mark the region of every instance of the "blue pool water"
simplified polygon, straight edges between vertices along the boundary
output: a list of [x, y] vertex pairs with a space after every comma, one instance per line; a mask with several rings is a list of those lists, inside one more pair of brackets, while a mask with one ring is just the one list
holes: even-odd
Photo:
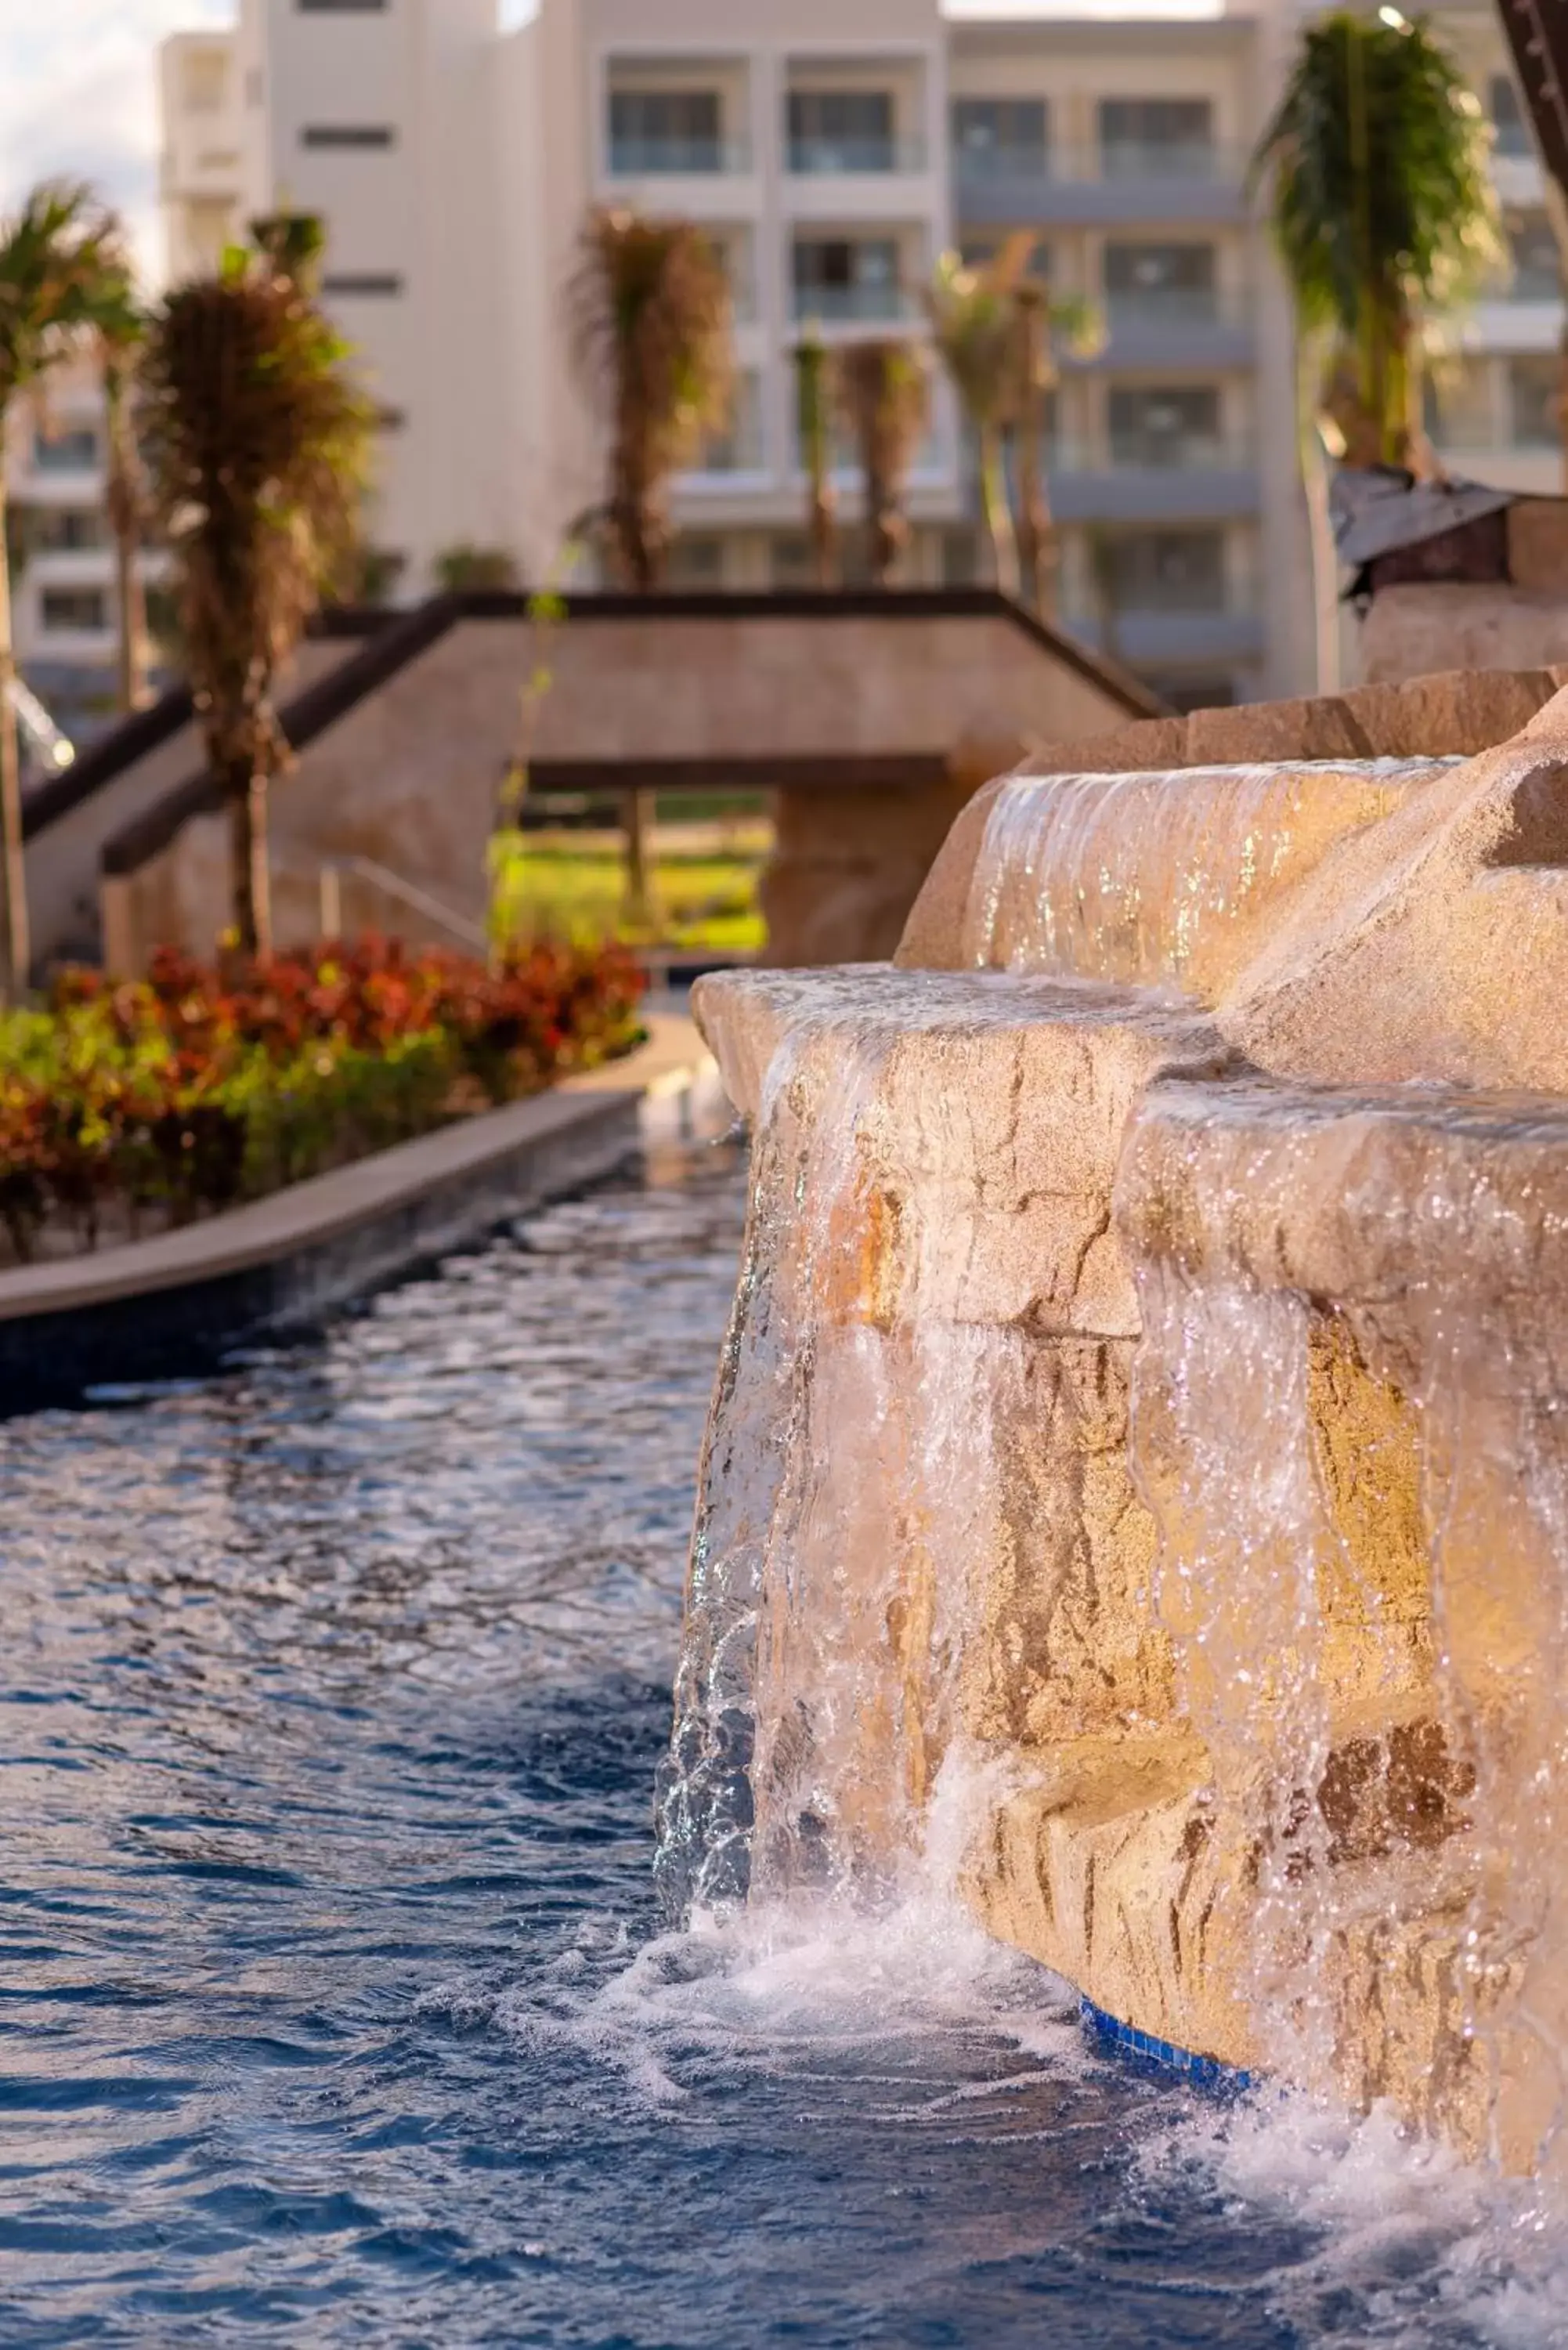
[[667, 1729], [694, 1462], [740, 1236], [741, 1183], [732, 1159], [707, 1152], [553, 1210], [303, 1348], [205, 1384], [0, 1429], [0, 2350], [105, 2345], [547, 2345], [729, 2350], [753, 2345], [1530, 2345], [1568, 2341], [1568, 2273], [1555, 2221], [1454, 2167], [1272, 2099], [1224, 2108], [1097, 2052], [1058, 1984], [982, 1941], [934, 1896], [875, 1921], [806, 1913], [661, 1939], [649, 1894], [651, 1777]]

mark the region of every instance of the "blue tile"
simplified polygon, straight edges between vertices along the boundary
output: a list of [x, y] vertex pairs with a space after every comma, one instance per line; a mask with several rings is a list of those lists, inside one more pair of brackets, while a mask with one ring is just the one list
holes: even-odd
[[1196, 2085], [1220, 2095], [1235, 2095], [1254, 2085], [1254, 2074], [1226, 2064], [1217, 2059], [1184, 2049], [1125, 2022], [1083, 1997], [1080, 2007], [1085, 2024], [1104, 2045], [1186, 2076]]

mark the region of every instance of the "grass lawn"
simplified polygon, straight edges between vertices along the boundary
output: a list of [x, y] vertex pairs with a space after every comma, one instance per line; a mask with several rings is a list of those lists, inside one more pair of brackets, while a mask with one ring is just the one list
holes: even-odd
[[503, 936], [517, 939], [551, 936], [585, 943], [609, 938], [742, 953], [761, 951], [766, 931], [756, 900], [756, 882], [771, 846], [771, 827], [755, 821], [685, 826], [660, 824], [655, 831], [655, 884], [660, 918], [653, 935], [629, 928], [625, 918], [625, 867], [623, 844], [618, 833], [562, 830], [505, 836], [497, 858], [493, 918]]

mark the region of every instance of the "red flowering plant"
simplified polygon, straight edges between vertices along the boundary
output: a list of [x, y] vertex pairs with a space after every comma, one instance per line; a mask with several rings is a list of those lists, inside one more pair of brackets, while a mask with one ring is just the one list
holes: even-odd
[[0, 1018], [0, 1229], [16, 1260], [34, 1257], [47, 1232], [69, 1245], [94, 1247], [108, 1226], [134, 1234], [148, 1216], [178, 1223], [352, 1159], [469, 1111], [513, 1100], [626, 1051], [638, 1040], [642, 973], [625, 949], [543, 943], [513, 952], [495, 967], [370, 936], [219, 972], [170, 949], [159, 951], [143, 983], [114, 984], [80, 969], [62, 973], [45, 1009]]

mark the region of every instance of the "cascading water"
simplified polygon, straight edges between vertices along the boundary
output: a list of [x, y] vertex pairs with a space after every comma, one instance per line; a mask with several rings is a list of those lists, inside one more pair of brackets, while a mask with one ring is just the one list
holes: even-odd
[[1333, 841], [1390, 815], [1454, 761], [1386, 760], [1200, 768], [1168, 774], [1079, 774], [1008, 778], [992, 802], [964, 907], [958, 960], [963, 967], [1012, 969], [1182, 989], [1205, 998], [1247, 951], [1261, 917], [1318, 864]]
[[[877, 1895], [903, 1880], [941, 1780], [951, 1864], [981, 1921], [1079, 1987], [1116, 2025], [1164, 2045], [1375, 2103], [1524, 2170], [1559, 2164], [1568, 2031], [1568, 1919], [1553, 1846], [1568, 1763], [1555, 1699], [1568, 1668], [1568, 1409], [1554, 1244], [1568, 1232], [1568, 1106], [1554, 1098], [1485, 1108], [1472, 1093], [1316, 1091], [1251, 1069], [1234, 1048], [1252, 959], [1347, 858], [1349, 918], [1376, 925], [1376, 829], [1390, 825], [1404, 892], [1527, 887], [1499, 850], [1511, 802], [1558, 772], [1532, 733], [1522, 751], [1474, 764], [1397, 760], [1007, 781], [993, 795], [969, 877], [926, 968], [742, 976], [704, 983], [701, 1014], [755, 1135], [746, 1258], [704, 1462], [674, 1741], [661, 1786], [661, 1874], [673, 1907], [826, 1886]], [[1423, 993], [1401, 1030], [1443, 1076], [1452, 1057]], [[1532, 937], [1558, 919], [1545, 881]]]

